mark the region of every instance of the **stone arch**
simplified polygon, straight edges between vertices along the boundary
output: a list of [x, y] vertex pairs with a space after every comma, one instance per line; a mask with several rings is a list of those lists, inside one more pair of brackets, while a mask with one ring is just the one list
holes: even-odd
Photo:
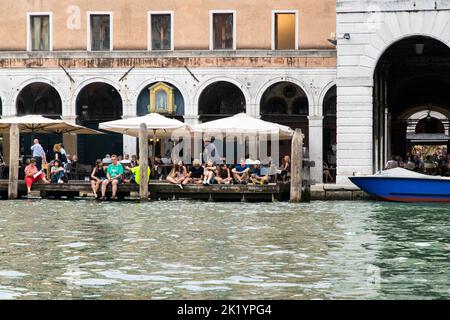
[[[120, 119], [123, 115], [124, 111], [124, 104], [122, 96], [116, 87], [109, 83], [102, 81], [92, 81], [83, 86], [79, 91], [75, 99], [76, 113], [76, 121], [80, 124], [94, 129], [98, 129], [99, 123], [109, 121]], [[77, 138], [77, 151], [80, 162], [87, 164], [95, 163], [96, 159], [101, 158], [106, 154], [122, 154], [123, 150], [123, 135], [113, 133], [109, 133], [104, 135], [90, 135], [92, 136], [80, 135]]]
[[19, 96], [23, 89], [27, 87], [29, 85], [35, 83], [43, 83], [48, 85], [54, 88], [58, 94], [61, 100], [62, 106], [62, 113], [60, 114], [64, 114], [64, 107], [66, 100], [67, 102], [67, 96], [63, 93], [65, 93], [63, 89], [55, 82], [49, 78], [43, 77], [35, 77], [28, 79], [25, 81], [21, 82], [19, 86], [17, 86], [11, 102], [11, 106], [14, 106], [15, 110], [15, 114], [17, 114], [17, 100]]
[[368, 68], [371, 72], [370, 77], [373, 78], [377, 65], [384, 53], [394, 44], [408, 38], [418, 36], [428, 37], [443, 43], [450, 47], [450, 39], [448, 35], [450, 34], [450, 21], [445, 13], [441, 12], [436, 13], [428, 11], [421, 11], [423, 12], [409, 13], [411, 18], [405, 18], [405, 13], [401, 14], [395, 13], [384, 13], [384, 22], [381, 28], [377, 29], [376, 33], [372, 35], [371, 39], [365, 47], [366, 56], [369, 57], [369, 62], [360, 64]]
[[326, 84], [322, 89], [319, 96], [319, 101], [318, 108], [319, 108], [317, 116], [318, 115], [323, 115], [323, 105], [325, 101], [324, 101], [326, 96], [333, 87], [337, 85], [336, 83], [337, 82], [333, 80]]
[[309, 114], [311, 114], [312, 107], [314, 104], [314, 100], [308, 90], [306, 89], [307, 87], [303, 82], [298, 79], [290, 77], [278, 77], [270, 80], [266, 82], [258, 89], [257, 93], [253, 102], [257, 109], [255, 113], [259, 115], [261, 110], [260, 109], [261, 100], [264, 94], [272, 85], [283, 82], [290, 82], [296, 85], [302, 89], [306, 96], [308, 101], [309, 107]]
[[168, 79], [164, 77], [151, 77], [153, 78], [148, 78], [140, 83], [137, 88], [133, 93], [133, 99], [132, 97], [133, 105], [135, 109], [137, 115], [139, 112], [138, 108], [140, 96], [143, 91], [151, 84], [154, 84], [158, 82], [162, 82], [167, 84], [178, 90], [180, 96], [183, 101], [183, 108], [184, 106], [183, 114], [178, 116], [183, 117], [189, 113], [188, 109], [190, 104], [189, 96], [185, 87], [181, 85], [178, 81], [172, 79]]
[[84, 88], [90, 84], [95, 83], [104, 83], [112, 86], [117, 91], [121, 98], [122, 102], [123, 113], [127, 103], [127, 99], [124, 97], [121, 86], [119, 85], [115, 82], [109, 79], [102, 77], [93, 77], [95, 78], [90, 78], [85, 80], [79, 84], [73, 92], [72, 97], [71, 95], [70, 111], [69, 115], [76, 115], [76, 108], [77, 98], [79, 94]]
[[245, 94], [239, 86], [234, 83], [227, 81], [220, 80], [212, 82], [205, 86], [198, 97], [197, 109], [200, 121], [210, 121], [219, 118], [230, 116], [242, 112], [249, 113], [247, 100]]
[[15, 103], [16, 115], [39, 114], [52, 117], [59, 117], [62, 115], [63, 107], [63, 101], [60, 94], [54, 86], [44, 82], [36, 82], [34, 81], [23, 87], [18, 93], [15, 99]]
[[233, 84], [239, 88], [244, 96], [247, 108], [247, 114], [249, 109], [248, 108], [251, 104], [251, 97], [249, 92], [245, 86], [244, 84], [237, 80], [229, 77], [214, 77], [210, 78], [206, 81], [202, 83], [202, 84], [197, 90], [194, 96], [193, 104], [196, 109], [197, 113], [198, 116], [199, 112], [199, 103], [200, 97], [204, 90], [210, 85], [216, 82], [220, 82], [220, 81], [232, 83]]
[[[133, 99], [133, 105], [136, 106], [138, 101], [139, 95], [143, 89], [147, 86], [152, 83], [159, 82], [165, 82], [177, 88], [180, 92], [182, 96], [185, 103], [185, 107], [187, 106], [186, 105], [190, 104], [190, 98], [186, 89], [181, 83], [171, 78], [159, 77], [151, 77], [153, 78], [148, 78], [139, 84], [134, 92]], [[185, 113], [186, 115], [186, 111], [185, 109]]]

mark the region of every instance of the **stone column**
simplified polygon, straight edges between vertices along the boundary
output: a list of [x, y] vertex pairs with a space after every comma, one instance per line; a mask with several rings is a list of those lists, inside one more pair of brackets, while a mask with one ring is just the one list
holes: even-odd
[[187, 124], [192, 125], [199, 124], [199, 116], [197, 115], [186, 115], [182, 118], [184, 118], [184, 122]]
[[351, 183], [348, 177], [352, 176], [356, 173], [366, 175], [373, 174], [373, 127], [372, 108], [373, 94], [372, 79], [367, 79], [367, 84], [358, 84], [357, 81], [349, 81], [344, 85], [338, 82], [337, 93], [337, 177], [337, 184], [349, 185]]
[[323, 116], [308, 116], [309, 130], [309, 156], [310, 160], [315, 162], [315, 166], [311, 168], [311, 176], [312, 184], [319, 184], [323, 182], [323, 125]]

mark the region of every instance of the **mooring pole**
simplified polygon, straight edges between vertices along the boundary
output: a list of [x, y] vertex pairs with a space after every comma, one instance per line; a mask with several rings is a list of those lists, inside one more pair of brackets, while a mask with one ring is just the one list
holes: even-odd
[[147, 127], [145, 123], [141, 123], [139, 133], [139, 155], [140, 163], [139, 161], [140, 171], [140, 176], [141, 178], [139, 192], [141, 202], [142, 201], [147, 201], [149, 196], [149, 183], [148, 170], [149, 166], [148, 159], [148, 134]]
[[291, 171], [290, 194], [290, 201], [294, 203], [299, 203], [302, 199], [302, 175], [303, 153], [303, 137], [301, 129], [296, 129], [293, 136], [292, 140], [291, 149]]
[[9, 142], [10, 140], [9, 148], [10, 146], [9, 155], [9, 182], [8, 195], [8, 199], [18, 199], [18, 182], [19, 150], [19, 133], [20, 135], [18, 124], [12, 124], [10, 128], [10, 133]]

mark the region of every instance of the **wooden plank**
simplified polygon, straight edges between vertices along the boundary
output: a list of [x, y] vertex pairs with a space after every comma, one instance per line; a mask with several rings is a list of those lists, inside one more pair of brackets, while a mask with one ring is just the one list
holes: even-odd
[[[199, 185], [186, 185], [181, 189], [175, 185], [163, 182], [152, 181], [149, 185], [151, 198], [180, 198], [222, 200], [228, 200], [239, 201], [244, 195], [246, 199], [256, 201], [260, 200], [264, 201], [272, 199], [272, 195], [279, 199], [282, 193], [289, 195], [289, 190], [285, 190], [290, 186], [283, 184], [279, 185], [275, 184], [263, 185], [211, 185], [207, 186]], [[55, 196], [68, 196], [70, 197], [77, 196], [81, 193], [91, 193], [91, 188], [89, 182], [79, 181], [70, 181], [69, 183], [61, 184], [33, 184], [32, 190], [40, 192], [42, 197]], [[132, 193], [139, 193], [139, 186], [135, 184], [127, 184], [118, 185], [118, 196], [128, 196]], [[8, 180], [0, 180], [0, 192], [6, 192], [8, 189]], [[24, 181], [18, 181], [18, 189], [20, 194], [26, 194], [26, 187]], [[111, 187], [109, 185], [107, 191], [110, 191]]]
[[8, 199], [18, 199], [18, 177], [19, 155], [19, 137], [20, 133], [19, 128], [17, 124], [12, 124], [10, 128], [10, 146], [9, 157], [10, 155], [9, 164], [9, 180]]

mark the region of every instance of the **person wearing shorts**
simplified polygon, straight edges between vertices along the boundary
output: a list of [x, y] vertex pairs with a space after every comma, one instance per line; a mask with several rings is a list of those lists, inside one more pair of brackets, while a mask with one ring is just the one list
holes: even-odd
[[102, 183], [102, 189], [101, 187], [102, 195], [102, 200], [106, 199], [105, 198], [107, 186], [111, 183], [112, 187], [112, 193], [111, 200], [117, 200], [116, 193], [117, 195], [118, 184], [123, 182], [123, 176], [124, 170], [122, 165], [118, 161], [117, 155], [112, 155], [111, 158], [112, 163], [108, 167], [106, 173], [106, 179]]

